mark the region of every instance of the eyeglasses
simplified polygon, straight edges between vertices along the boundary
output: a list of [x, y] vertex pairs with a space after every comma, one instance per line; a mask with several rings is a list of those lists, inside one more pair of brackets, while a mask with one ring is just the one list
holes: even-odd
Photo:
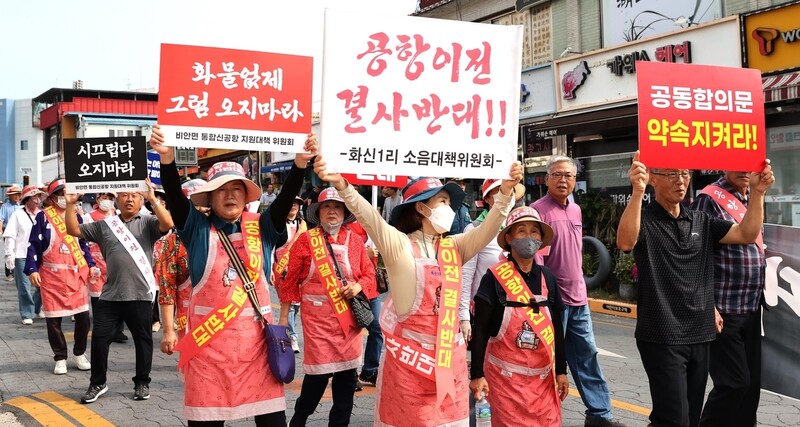
[[649, 172], [654, 175], [666, 177], [672, 181], [676, 181], [680, 180], [687, 181], [692, 175], [688, 172], [673, 172], [665, 173], [653, 172]]
[[560, 179], [564, 178], [568, 181], [572, 180], [576, 178], [576, 175], [574, 175], [570, 173], [554, 172], [555, 173], [549, 173], [549, 175], [557, 180], [562, 180]]

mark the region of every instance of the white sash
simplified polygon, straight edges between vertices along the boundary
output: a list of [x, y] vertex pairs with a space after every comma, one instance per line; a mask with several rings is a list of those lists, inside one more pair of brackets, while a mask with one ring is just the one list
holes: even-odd
[[147, 257], [144, 251], [139, 243], [129, 230], [120, 219], [118, 215], [103, 219], [107, 224], [115, 236], [131, 256], [135, 262], [140, 272], [146, 281], [149, 287], [148, 295], [151, 295], [151, 302], [155, 300], [156, 286], [153, 270]]

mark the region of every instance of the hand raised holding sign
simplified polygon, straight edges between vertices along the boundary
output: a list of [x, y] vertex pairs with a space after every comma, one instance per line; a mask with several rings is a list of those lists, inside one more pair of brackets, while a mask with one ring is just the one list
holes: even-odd
[[164, 144], [165, 140], [164, 135], [158, 124], [155, 124], [152, 130], [150, 141], [150, 145], [160, 156], [162, 164], [166, 164], [173, 163], [175, 159], [174, 151], [173, 147], [165, 146]]
[[632, 163], [629, 172], [629, 176], [634, 192], [644, 193], [649, 180], [649, 174], [645, 165], [639, 161], [640, 153], [638, 149], [634, 155]]
[[295, 157], [295, 163], [298, 167], [303, 168], [307, 167], [308, 162], [315, 156], [317, 155], [318, 149], [316, 135], [313, 131], [307, 135], [307, 138], [304, 145], [304, 152], [297, 153]]
[[758, 192], [763, 194], [774, 184], [775, 180], [770, 163], [770, 159], [765, 159], [766, 164], [763, 170], [759, 173], [750, 173], [750, 187], [751, 191]]
[[505, 195], [511, 195], [514, 190], [515, 186], [522, 180], [523, 175], [523, 171], [521, 163], [517, 161], [512, 164], [512, 166], [509, 175], [511, 179], [507, 179], [502, 181], [501, 187], [500, 191]]
[[73, 205], [77, 204], [79, 200], [82, 195], [80, 194], [70, 193], [66, 193], [65, 196], [66, 203], [69, 205]]
[[346, 188], [346, 181], [341, 174], [335, 174], [327, 172], [327, 164], [324, 159], [322, 155], [319, 155], [315, 161], [314, 166], [314, 171], [318, 176], [323, 181], [331, 183], [336, 189], [340, 191]]

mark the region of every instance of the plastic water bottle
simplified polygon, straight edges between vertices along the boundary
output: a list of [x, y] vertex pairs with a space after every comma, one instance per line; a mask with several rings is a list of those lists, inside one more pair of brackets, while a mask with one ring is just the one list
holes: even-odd
[[482, 391], [480, 400], [476, 402], [475, 406], [476, 418], [476, 427], [491, 427], [491, 408], [488, 402], [485, 397], [485, 393]]

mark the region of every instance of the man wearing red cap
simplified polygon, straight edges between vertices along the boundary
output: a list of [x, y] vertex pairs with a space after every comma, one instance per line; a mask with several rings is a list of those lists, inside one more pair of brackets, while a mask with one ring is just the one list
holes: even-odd
[[[4, 228], [8, 223], [12, 214], [21, 208], [19, 204], [21, 190], [19, 186], [13, 185], [6, 190], [7, 201], [0, 206], [0, 234], [3, 234]], [[6, 267], [5, 270], [5, 276], [7, 281], [14, 281], [13, 270]]]
[[[67, 374], [67, 344], [61, 328], [62, 317], [73, 316], [75, 321], [73, 360], [79, 370], [87, 370], [92, 367], [85, 355], [88, 334], [90, 326], [87, 282], [90, 270], [96, 267], [85, 240], [75, 238], [67, 233], [66, 220], [66, 204], [64, 179], [57, 179], [48, 184], [49, 206], [37, 213], [30, 235], [25, 270], [32, 285], [40, 288], [49, 341], [56, 362], [54, 373], [58, 375]], [[76, 221], [81, 219], [73, 214]]]
[[13, 270], [18, 292], [19, 310], [23, 325], [32, 325], [34, 317], [41, 311], [41, 296], [38, 288], [32, 288], [28, 277], [23, 273], [30, 234], [36, 216], [39, 211], [40, 199], [42, 192], [35, 186], [26, 186], [22, 194], [22, 203], [23, 207], [12, 214], [3, 233], [5, 248], [5, 268]]

